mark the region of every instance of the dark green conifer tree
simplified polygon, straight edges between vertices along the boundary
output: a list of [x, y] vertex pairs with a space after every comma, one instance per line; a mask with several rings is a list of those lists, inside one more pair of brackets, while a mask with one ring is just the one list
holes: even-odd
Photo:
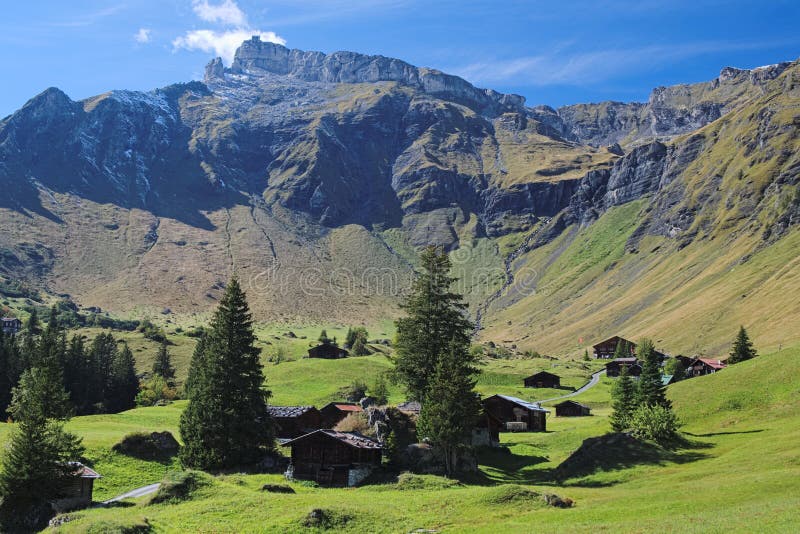
[[131, 409], [135, 406], [135, 399], [138, 392], [139, 385], [135, 370], [135, 361], [132, 353], [127, 344], [123, 344], [122, 350], [117, 351], [112, 363], [110, 379], [110, 386], [106, 401], [107, 412], [116, 413]]
[[184, 444], [181, 453], [181, 461], [185, 467], [213, 470], [251, 464], [261, 459], [265, 453], [274, 448], [273, 423], [266, 410], [269, 393], [264, 387], [264, 377], [259, 359], [261, 350], [254, 346], [255, 338], [252, 327], [252, 321], [245, 295], [235, 276], [229, 283], [212, 320], [210, 329], [205, 340], [202, 357], [195, 359], [199, 368], [192, 371], [193, 377], [188, 397], [190, 401], [181, 418], [180, 429]]
[[757, 353], [744, 327], [741, 326], [733, 345], [730, 355], [727, 361], [728, 364], [732, 364], [751, 359], [757, 356]]
[[159, 376], [169, 383], [174, 381], [175, 375], [175, 370], [172, 364], [171, 359], [166, 340], [161, 345], [154, 361], [152, 371], [154, 375]]
[[[434, 247], [428, 247], [420, 256], [422, 271], [414, 281], [411, 293], [403, 305], [407, 316], [396, 321], [397, 328], [395, 366], [396, 376], [405, 386], [411, 399], [425, 400], [429, 385], [440, 359], [450, 351], [470, 355], [469, 346], [473, 326], [465, 314], [466, 306], [460, 295], [450, 290], [456, 279], [450, 276], [451, 263], [446, 253]], [[478, 355], [472, 355], [473, 364]]]
[[662, 381], [661, 359], [655, 349], [651, 340], [647, 339], [643, 339], [639, 344], [637, 348], [637, 358], [641, 361], [642, 369], [638, 383], [638, 404], [650, 406], [660, 405], [666, 408], [670, 408], [671, 404], [666, 395], [666, 387]]
[[636, 385], [631, 378], [627, 366], [622, 366], [619, 377], [612, 387], [612, 413], [609, 419], [613, 430], [619, 432], [629, 429], [632, 415], [637, 406], [637, 398]]
[[455, 471], [458, 452], [471, 447], [471, 436], [481, 410], [480, 398], [474, 390], [476, 370], [468, 350], [464, 350], [463, 345], [455, 342], [438, 360], [436, 368], [428, 384], [428, 392], [423, 402], [418, 422], [418, 436], [428, 439], [443, 452], [446, 473], [450, 475]]
[[[52, 417], [54, 403], [68, 404], [68, 395], [63, 389], [55, 391], [50, 374], [37, 367], [24, 372], [14, 392], [10, 413], [17, 423], [4, 454], [0, 470], [0, 530], [7, 532], [31, 531], [41, 529], [52, 514], [49, 502], [63, 495], [66, 487], [75, 475], [71, 462], [79, 458], [83, 451], [79, 438], [63, 430], [63, 423], [69, 416]], [[60, 410], [63, 414], [68, 414], [68, 410]]]

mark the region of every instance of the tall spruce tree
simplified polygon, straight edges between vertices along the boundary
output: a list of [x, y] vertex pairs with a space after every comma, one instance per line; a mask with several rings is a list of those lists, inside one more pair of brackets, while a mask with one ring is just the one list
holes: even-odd
[[[445, 252], [431, 246], [425, 249], [420, 258], [422, 271], [414, 281], [411, 293], [402, 306], [408, 316], [396, 321], [396, 346], [395, 366], [396, 376], [405, 386], [410, 397], [416, 400], [425, 400], [429, 384], [440, 360], [447, 352], [455, 350], [457, 354], [469, 354], [470, 337], [473, 326], [464, 314], [466, 307], [461, 295], [451, 291], [451, 286], [456, 279], [450, 276], [451, 263]], [[473, 355], [473, 364], [478, 355]]]
[[637, 396], [636, 385], [631, 378], [627, 366], [622, 366], [619, 377], [613, 386], [611, 393], [613, 401], [612, 404], [612, 413], [610, 417], [611, 426], [614, 431], [620, 432], [630, 428], [631, 418], [637, 406]]
[[666, 387], [662, 381], [661, 359], [659, 355], [655, 350], [652, 340], [644, 339], [637, 345], [637, 357], [642, 363], [642, 371], [639, 378], [638, 387], [638, 404], [642, 405], [653, 406], [659, 405], [667, 408], [671, 408], [671, 403], [666, 396]]
[[[74, 468], [70, 463], [80, 457], [83, 451], [79, 438], [64, 431], [63, 423], [69, 416], [51, 417], [53, 401], [66, 403], [68, 394], [64, 391], [54, 391], [50, 374], [37, 367], [24, 372], [14, 392], [10, 413], [18, 426], [13, 430], [0, 467], [0, 530], [13, 532], [38, 530], [44, 526], [51, 513], [49, 501], [63, 495], [66, 487], [75, 475]], [[54, 392], [59, 399], [53, 399]]]
[[265, 453], [274, 447], [273, 423], [266, 410], [269, 393], [264, 387], [264, 379], [252, 327], [252, 321], [245, 294], [235, 276], [229, 283], [211, 322], [211, 326], [204, 343], [202, 356], [193, 360], [200, 367], [192, 371], [192, 382], [188, 397], [189, 403], [181, 418], [180, 429], [184, 443], [180, 459], [185, 467], [213, 470], [251, 464], [261, 459]]
[[110, 378], [110, 382], [106, 402], [108, 412], [115, 413], [131, 409], [135, 406], [135, 400], [139, 387], [138, 381], [135, 370], [135, 361], [132, 353], [127, 344], [123, 344], [122, 350], [117, 351], [112, 364]]
[[438, 360], [434, 372], [429, 382], [417, 425], [418, 433], [420, 437], [429, 439], [431, 443], [442, 451], [444, 457], [446, 473], [450, 476], [456, 468], [457, 453], [471, 446], [470, 440], [481, 410], [480, 398], [474, 390], [475, 382], [474, 376], [477, 372], [473, 365], [473, 359], [460, 343], [454, 343]]
[[742, 325], [733, 344], [732, 350], [726, 363], [733, 364], [737, 363], [757, 357], [757, 353], [744, 327]]
[[171, 358], [166, 339], [160, 346], [152, 367], [152, 371], [154, 375], [162, 377], [168, 383], [174, 381], [175, 375], [175, 370], [172, 365]]
[[188, 396], [196, 383], [198, 379], [198, 374], [202, 372], [206, 367], [204, 360], [206, 341], [206, 335], [205, 331], [199, 338], [194, 350], [191, 360], [187, 378], [184, 384], [184, 393]]

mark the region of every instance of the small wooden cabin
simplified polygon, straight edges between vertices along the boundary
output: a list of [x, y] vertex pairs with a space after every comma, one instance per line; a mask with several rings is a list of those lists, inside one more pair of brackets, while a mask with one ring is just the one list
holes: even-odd
[[95, 480], [101, 478], [97, 472], [79, 462], [70, 462], [70, 466], [74, 468], [74, 476], [64, 489], [63, 496], [52, 503], [54, 510], [58, 513], [89, 507], [92, 503], [93, 499], [93, 485]]
[[636, 358], [630, 357], [632, 358], [617, 358], [606, 364], [606, 375], [609, 377], [618, 377], [620, 374], [623, 367], [626, 367], [629, 375], [638, 377], [641, 373], [642, 369]]
[[532, 388], [560, 388], [560, 376], [545, 371], [541, 371], [530, 376], [524, 379], [524, 386]]
[[619, 336], [614, 336], [593, 346], [593, 350], [594, 358], [599, 359], [610, 359], [614, 358], [618, 344], [622, 343], [627, 345], [630, 356], [635, 356], [635, 352], [636, 344]]
[[17, 334], [22, 328], [22, 322], [17, 318], [11, 318], [5, 317], [0, 319], [0, 323], [2, 327], [2, 331], [4, 334], [11, 335]]
[[321, 417], [321, 428], [332, 428], [351, 413], [359, 412], [363, 411], [362, 407], [358, 404], [350, 402], [331, 402], [323, 407], [319, 410]]
[[502, 424], [502, 430], [509, 431], [546, 431], [546, 415], [549, 411], [544, 409], [538, 404], [523, 400], [515, 397], [497, 394], [483, 400], [483, 404], [485, 411]]
[[322, 417], [319, 411], [313, 406], [268, 406], [267, 410], [269, 414], [275, 422], [277, 427], [277, 439], [292, 439], [299, 436], [321, 428]]
[[340, 432], [323, 428], [296, 438], [283, 445], [291, 448], [291, 461], [287, 475], [293, 478], [314, 481], [325, 486], [355, 486], [369, 476], [373, 469], [381, 465], [382, 447], [377, 441], [355, 432]]
[[335, 359], [340, 359], [348, 356], [348, 351], [338, 346], [331, 343], [324, 343], [308, 349], [308, 358]]
[[556, 416], [561, 417], [566, 417], [587, 416], [591, 415], [589, 407], [572, 400], [566, 400], [556, 405], [555, 404]]
[[687, 376], [694, 377], [712, 374], [721, 370], [727, 367], [726, 363], [720, 360], [704, 358], [696, 358], [687, 368]]

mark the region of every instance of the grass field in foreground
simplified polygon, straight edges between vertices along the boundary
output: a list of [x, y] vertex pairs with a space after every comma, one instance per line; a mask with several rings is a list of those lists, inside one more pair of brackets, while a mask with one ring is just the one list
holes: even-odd
[[[555, 483], [550, 471], [587, 438], [607, 432], [609, 378], [579, 398], [595, 407], [592, 418], [549, 418], [547, 433], [502, 434], [509, 453], [491, 452], [481, 455], [482, 478], [467, 485], [437, 477], [424, 477], [410, 490], [409, 484], [390, 483], [353, 489], [321, 489], [294, 482], [295, 495], [277, 495], [259, 491], [264, 482], [283, 482], [279, 475], [234, 475], [217, 477], [185, 503], [148, 505], [142, 502], [123, 508], [89, 510], [77, 513], [78, 519], [60, 528], [65, 532], [82, 532], [136, 524], [146, 518], [157, 532], [304, 532], [303, 519], [313, 507], [329, 511], [333, 530], [352, 532], [407, 532], [419, 528], [451, 532], [790, 532], [795, 529], [800, 498], [800, 415], [800, 347], [746, 361], [715, 375], [689, 380], [670, 386], [670, 396], [683, 422], [688, 443], [683, 449], [656, 452], [637, 462], [609, 450], [606, 468]], [[104, 418], [78, 418], [70, 424], [94, 448], [101, 448], [135, 426], [173, 428], [181, 404], [163, 408], [148, 408]], [[549, 508], [525, 490], [553, 493], [576, 500], [572, 509]]]

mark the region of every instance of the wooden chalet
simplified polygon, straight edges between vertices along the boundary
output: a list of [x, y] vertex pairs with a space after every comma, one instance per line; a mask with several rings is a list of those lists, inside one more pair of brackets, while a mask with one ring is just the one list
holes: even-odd
[[319, 411], [313, 406], [268, 406], [267, 410], [269, 414], [275, 422], [277, 427], [276, 432], [277, 438], [286, 440], [294, 438], [321, 428], [322, 417]]
[[22, 322], [17, 318], [12, 318], [4, 317], [0, 319], [0, 325], [4, 334], [11, 335], [15, 335], [21, 330], [22, 326]]
[[561, 417], [566, 417], [587, 416], [591, 415], [589, 407], [572, 400], [566, 400], [556, 405], [555, 404], [556, 416]]
[[727, 367], [726, 363], [720, 360], [704, 358], [696, 358], [687, 368], [687, 376], [694, 377], [712, 374], [721, 370]]
[[308, 358], [335, 359], [340, 359], [348, 356], [348, 351], [338, 346], [331, 343], [324, 343], [308, 349]]
[[63, 496], [52, 503], [54, 510], [59, 513], [88, 507], [92, 504], [93, 498], [93, 485], [95, 480], [101, 478], [97, 472], [79, 462], [70, 462], [70, 466], [74, 468], [74, 476], [64, 489]]
[[606, 375], [610, 377], [618, 377], [620, 374], [623, 367], [626, 367], [629, 375], [638, 377], [641, 373], [642, 369], [640, 364], [634, 356], [629, 358], [617, 358], [606, 364]]
[[593, 350], [594, 358], [599, 359], [611, 359], [615, 357], [616, 350], [619, 343], [626, 343], [629, 349], [630, 356], [635, 356], [635, 352], [636, 344], [619, 336], [613, 336], [593, 346]]
[[689, 366], [693, 363], [696, 358], [697, 357], [693, 357], [681, 355], [676, 355], [678, 356], [674, 356], [675, 359], [681, 362], [684, 368], [684, 369], [688, 369]]
[[319, 410], [321, 417], [321, 428], [332, 428], [351, 413], [362, 412], [363, 410], [359, 404], [348, 402], [331, 402], [323, 407]]
[[544, 409], [538, 404], [523, 400], [515, 397], [497, 394], [482, 400], [485, 411], [500, 423], [503, 431], [546, 431], [546, 415], [549, 411]]
[[560, 388], [560, 376], [545, 371], [541, 371], [530, 376], [524, 379], [524, 386], [532, 388]]
[[355, 432], [341, 432], [325, 429], [321, 429], [296, 438], [283, 445], [291, 448], [291, 462], [287, 472], [287, 477], [314, 481], [325, 486], [355, 486], [369, 476], [373, 469], [381, 465], [382, 447], [377, 441]]

